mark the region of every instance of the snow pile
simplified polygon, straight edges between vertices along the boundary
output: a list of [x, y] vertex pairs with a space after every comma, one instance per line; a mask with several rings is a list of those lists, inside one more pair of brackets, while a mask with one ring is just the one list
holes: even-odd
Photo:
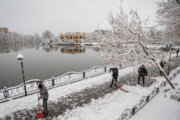
[[[174, 90], [167, 91], [169, 92], [167, 94], [168, 98], [169, 98], [174, 100], [180, 102], [180, 89], [176, 90], [178, 89]], [[166, 97], [166, 94], [165, 95]]]
[[175, 83], [176, 89], [171, 91], [169, 86], [166, 86], [164, 92], [160, 92], [160, 94], [159, 94], [152, 100], [141, 110], [130, 119], [131, 120], [180, 120], [180, 101], [177, 101], [178, 96], [179, 98], [180, 88], [180, 74], [178, 74], [174, 80], [171, 82]]
[[180, 74], [178, 74], [173, 81], [173, 83], [176, 89], [171, 89], [167, 86], [164, 90], [165, 96], [167, 96], [167, 97], [176, 101], [180, 102]]

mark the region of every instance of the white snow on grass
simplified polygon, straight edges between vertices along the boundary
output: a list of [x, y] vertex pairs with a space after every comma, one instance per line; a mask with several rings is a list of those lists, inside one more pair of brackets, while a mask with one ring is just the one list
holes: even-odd
[[[169, 96], [165, 97], [165, 94], [163, 92], [159, 92], [161, 93], [159, 94], [152, 100], [141, 110], [130, 119], [131, 120], [180, 120], [180, 102], [174, 101], [176, 100], [170, 99], [170, 97]], [[180, 75], [179, 73], [173, 81], [172, 81], [173, 83], [176, 82], [178, 83], [178, 86], [176, 86], [176, 90], [172, 90], [168, 92], [168, 94], [172, 92], [172, 91], [177, 92], [177, 91], [180, 92]], [[165, 89], [170, 88], [167, 85]]]
[[[69, 84], [55, 88], [49, 90], [49, 100], [47, 101], [51, 101], [56, 102], [57, 100], [57, 98], [59, 98], [63, 96], [65, 96], [74, 92], [77, 92], [82, 90], [88, 87], [92, 87], [96, 85], [102, 84], [108, 81], [111, 81], [111, 74], [108, 73], [98, 76], [83, 80], [75, 83]], [[11, 100], [7, 102], [3, 103], [0, 103], [0, 117], [2, 117], [13, 112], [18, 111], [16, 110], [28, 109], [32, 109], [32, 108], [37, 106], [37, 94], [33, 94], [26, 97], [24, 97], [17, 99]], [[130, 68], [125, 68], [118, 71], [121, 73], [119, 77], [120, 77], [124, 75], [133, 71], [133, 67], [128, 67]], [[42, 102], [41, 100], [40, 102]]]

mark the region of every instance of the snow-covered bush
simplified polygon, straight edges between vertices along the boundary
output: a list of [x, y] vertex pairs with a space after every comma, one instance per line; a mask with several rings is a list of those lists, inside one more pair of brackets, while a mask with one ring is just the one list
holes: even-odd
[[50, 37], [52, 38], [42, 40], [42, 43], [40, 44], [45, 45], [54, 45], [59, 43], [60, 42], [58, 38], [59, 37]]

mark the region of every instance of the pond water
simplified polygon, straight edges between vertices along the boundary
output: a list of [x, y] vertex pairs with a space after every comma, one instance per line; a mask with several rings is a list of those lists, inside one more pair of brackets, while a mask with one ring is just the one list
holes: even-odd
[[56, 77], [70, 71], [74, 71], [78, 72], [80, 71], [87, 70], [95, 66], [104, 66], [104, 61], [102, 57], [100, 55], [98, 48], [93, 47], [77, 46], [59, 46], [51, 47], [49, 46], [43, 47], [39, 45], [31, 44], [24, 45], [19, 43], [18, 44], [14, 44], [0, 43], [0, 89], [4, 89], [4, 86], [9, 87], [10, 87], [21, 84], [23, 82], [22, 77], [21, 70], [20, 61], [17, 60], [16, 57], [18, 53], [22, 53], [25, 57], [23, 61], [24, 64], [25, 80], [37, 79], [44, 80], [52, 77], [52, 76]]

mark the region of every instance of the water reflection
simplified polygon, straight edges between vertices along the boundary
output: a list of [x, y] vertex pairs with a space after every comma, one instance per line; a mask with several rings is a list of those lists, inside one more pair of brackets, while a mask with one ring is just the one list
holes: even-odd
[[18, 52], [23, 50], [24, 49], [31, 49], [35, 48], [37, 51], [40, 47], [40, 42], [32, 42], [26, 43], [18, 42], [12, 43], [4, 42], [0, 42], [0, 54], [14, 52]]
[[25, 57], [24, 62], [24, 66], [25, 76], [26, 80], [35, 79], [39, 79], [44, 80], [52, 77], [53, 76], [55, 77], [63, 74], [70, 71], [75, 71], [79, 72], [80, 71], [87, 70], [95, 66], [103, 66], [104, 64], [104, 60], [100, 56], [99, 52], [99, 48], [95, 47], [79, 46], [60, 46], [54, 45], [42, 46], [39, 44], [33, 43], [24, 44], [22, 43], [0, 43], [0, 89], [1, 89], [5, 86], [9, 87], [17, 85], [21, 83], [22, 83], [22, 78], [20, 64], [16, 59], [18, 52], [21, 52]]
[[73, 54], [78, 53], [84, 53], [86, 51], [85, 46], [64, 46], [61, 48], [61, 52], [64, 53], [69, 53]]
[[55, 45], [43, 45], [42, 48], [43, 46], [43, 50], [49, 53], [50, 52], [55, 52], [59, 50], [59, 46]]
[[[94, 51], [99, 52], [100, 49], [98, 47], [84, 46], [77, 45], [71, 46], [73, 45], [67, 46], [51, 45], [42, 45], [43, 50], [47, 52], [51, 52], [60, 51], [62, 53], [69, 53], [73, 54], [78, 53], [82, 53], [86, 52], [86, 48], [89, 49], [93, 50]], [[0, 54], [6, 53], [5, 54], [9, 53], [14, 52], [16, 53], [24, 50], [25, 49], [34, 49], [35, 47], [35, 50], [39, 50], [40, 46], [41, 47], [40, 43], [36, 44], [38, 43], [27, 43], [25, 44], [20, 42], [16, 43], [7, 43], [3, 42], [5, 43], [0, 42]]]
[[23, 45], [19, 43], [1, 43], [0, 41], [0, 52], [1, 54], [5, 53], [9, 53], [13, 51], [13, 52], [17, 52], [23, 49], [22, 45], [23, 47]]

